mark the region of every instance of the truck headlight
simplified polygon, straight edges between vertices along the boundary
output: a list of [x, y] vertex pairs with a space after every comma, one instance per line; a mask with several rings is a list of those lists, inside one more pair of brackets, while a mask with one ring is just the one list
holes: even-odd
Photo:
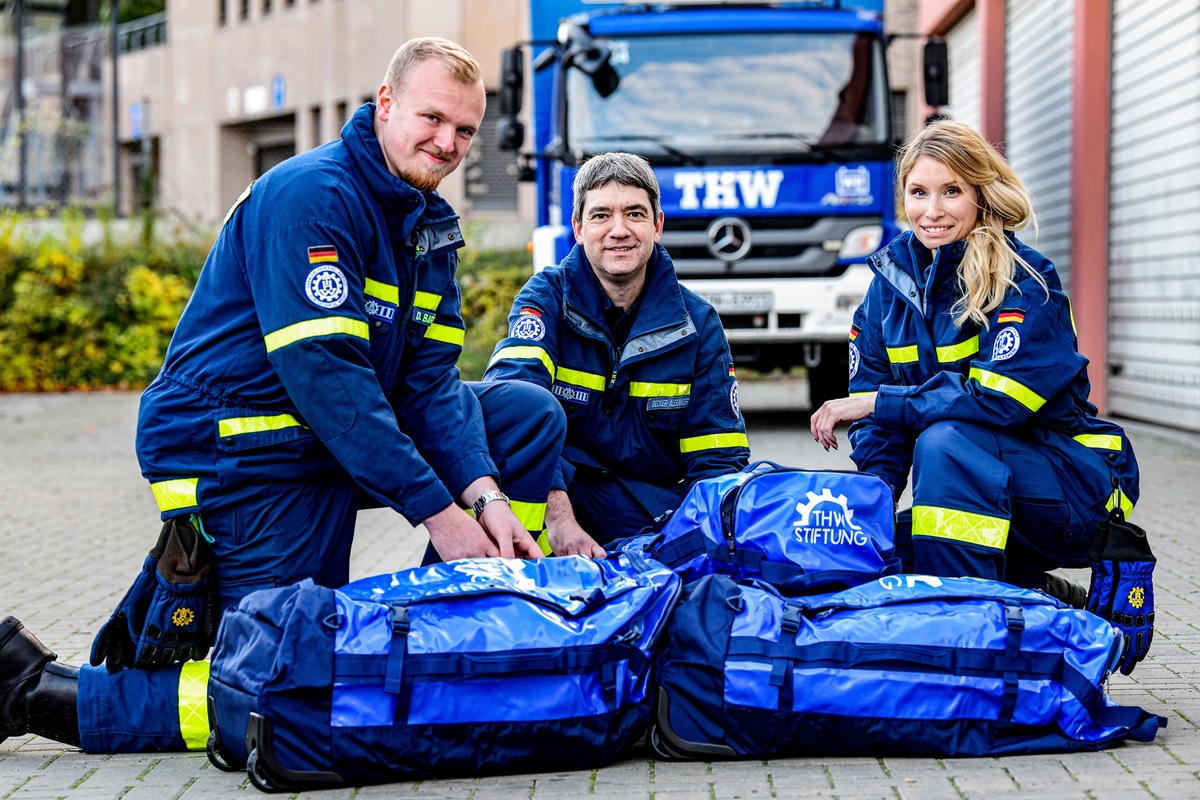
[[863, 259], [875, 252], [880, 247], [883, 231], [881, 225], [869, 225], [852, 229], [844, 238], [838, 256], [839, 260], [858, 259]]

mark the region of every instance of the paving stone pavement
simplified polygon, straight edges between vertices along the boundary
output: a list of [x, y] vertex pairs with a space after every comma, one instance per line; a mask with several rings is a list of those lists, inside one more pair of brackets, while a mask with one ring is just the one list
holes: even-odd
[[[1113, 676], [1108, 690], [1114, 699], [1170, 718], [1154, 744], [1129, 744], [1100, 753], [967, 759], [899, 758], [797, 758], [767, 761], [676, 763], [659, 760], [642, 744], [620, 763], [592, 771], [557, 772], [550, 760], [541, 774], [423, 781], [302, 793], [305, 798], [416, 798], [432, 800], [536, 800], [596, 797], [655, 800], [725, 800], [733, 798], [988, 798], [1018, 796], [1068, 798], [1200, 798], [1200, 538], [1193, 527], [1200, 518], [1200, 437], [1142, 424], [1128, 424], [1143, 468], [1142, 498], [1134, 519], [1151, 532], [1158, 560], [1156, 571], [1157, 630], [1151, 655], [1131, 676]], [[132, 579], [160, 527], [151, 494], [139, 474], [132, 444], [138, 397], [130, 392], [50, 395], [0, 395], [0, 615], [15, 614], [68, 664], [86, 661], [92, 638]], [[90, 755], [35, 736], [22, 736], [0, 742], [0, 800], [35, 798], [225, 798], [258, 796], [243, 774], [219, 772], [200, 754]], [[352, 578], [416, 565], [424, 545], [422, 536], [391, 511], [362, 512], [353, 555]], [[798, 466], [850, 468], [844, 453], [823, 453], [806, 433], [807, 413], [749, 415], [753, 454]], [[754, 387], [746, 387], [744, 405], [753, 407]], [[1069, 575], [1086, 583], [1085, 573]]]

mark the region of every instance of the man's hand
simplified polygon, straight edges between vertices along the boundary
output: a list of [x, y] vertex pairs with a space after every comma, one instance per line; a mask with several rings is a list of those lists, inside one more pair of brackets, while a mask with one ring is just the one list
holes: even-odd
[[827, 452], [830, 448], [837, 449], [838, 445], [834, 430], [838, 425], [863, 419], [874, 412], [877, 392], [869, 393], [826, 401], [812, 416], [810, 422], [810, 429], [814, 438]]
[[548, 499], [547, 512], [547, 538], [554, 553], [559, 556], [580, 554], [596, 558], [605, 558], [607, 553], [578, 523], [574, 516], [569, 498], [566, 493], [560, 490], [552, 490]]
[[541, 558], [543, 554], [534, 539], [517, 518], [508, 503], [501, 501], [492, 501], [483, 507], [479, 521], [486, 533], [499, 549], [499, 554], [504, 557], [516, 557], [532, 559]]
[[496, 543], [488, 536], [483, 527], [466, 512], [454, 505], [450, 505], [436, 514], [423, 520], [433, 546], [444, 562], [463, 558], [500, 556], [501, 552]]

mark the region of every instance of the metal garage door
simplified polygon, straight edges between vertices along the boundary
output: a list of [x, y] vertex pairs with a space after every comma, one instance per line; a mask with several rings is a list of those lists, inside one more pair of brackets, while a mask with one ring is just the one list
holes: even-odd
[[1112, 413], [1200, 431], [1200, 3], [1196, 0], [1113, 0], [1112, 150], [1110, 175], [1109, 294], [1110, 351], [1109, 408]]
[[1009, 0], [1007, 8], [1006, 41], [1006, 123], [1005, 152], [1009, 162], [1031, 193], [1039, 225], [1036, 240], [1032, 228], [1021, 233], [1022, 240], [1036, 248], [1053, 261], [1068, 289], [1070, 272], [1071, 169], [1073, 20], [1075, 0]]
[[979, 33], [976, 12], [972, 9], [945, 36], [948, 54], [949, 104], [941, 110], [953, 118], [977, 128], [980, 124], [981, 67], [979, 53]]

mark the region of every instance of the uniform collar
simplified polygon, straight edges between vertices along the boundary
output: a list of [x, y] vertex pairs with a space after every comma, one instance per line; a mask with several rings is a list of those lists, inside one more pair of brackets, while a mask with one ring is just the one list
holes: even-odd
[[406, 239], [422, 213], [432, 221], [453, 216], [453, 211], [447, 202], [434, 191], [427, 192], [418, 190], [388, 170], [381, 145], [374, 131], [375, 103], [365, 103], [353, 115], [341, 131], [341, 136], [372, 195], [386, 213], [398, 215], [403, 233]]
[[[634, 306], [637, 316], [630, 334], [631, 338], [641, 332], [683, 323], [688, 318], [681, 291], [670, 257], [660, 243], [655, 245], [642, 292]], [[581, 246], [576, 244], [563, 262], [565, 278], [564, 303], [587, 317], [595, 324], [606, 329], [603, 311], [610, 304]]]

